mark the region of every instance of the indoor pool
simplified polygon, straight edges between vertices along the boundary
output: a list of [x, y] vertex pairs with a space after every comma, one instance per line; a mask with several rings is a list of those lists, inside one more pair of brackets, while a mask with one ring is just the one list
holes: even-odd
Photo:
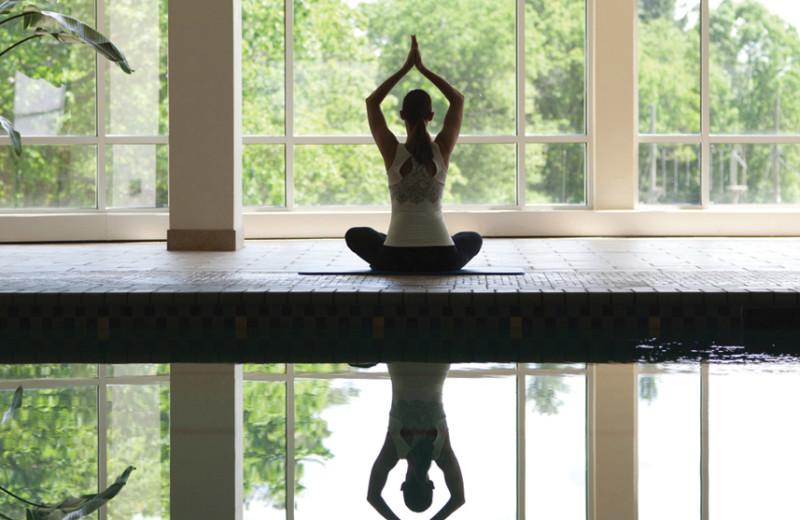
[[[800, 511], [793, 497], [800, 481], [794, 469], [800, 462], [800, 414], [791, 398], [800, 394], [800, 367], [792, 355], [753, 355], [738, 347], [716, 347], [713, 359], [631, 363], [537, 363], [393, 364], [393, 379], [386, 363], [364, 368], [341, 364], [244, 365], [242, 386], [243, 450], [243, 518], [253, 520], [338, 518], [371, 519], [380, 517], [367, 500], [371, 471], [387, 436], [394, 391], [438, 402], [446, 419], [446, 431], [463, 480], [464, 504], [450, 517], [469, 519], [592, 519], [596, 518], [683, 519], [796, 518]], [[2, 397], [8, 406], [14, 387], [24, 386], [23, 404], [2, 430], [4, 451], [0, 485], [28, 500], [50, 502], [96, 489], [98, 481], [110, 482], [129, 465], [137, 466], [126, 486], [99, 518], [170, 519], [170, 365], [2, 365]], [[401, 491], [407, 465], [402, 458], [389, 474], [381, 497], [400, 518], [430, 518], [451, 498], [443, 472], [434, 461], [429, 472], [434, 488], [432, 502], [424, 514], [408, 510]], [[10, 518], [25, 518], [24, 508], [6, 495], [0, 503], [0, 512]], [[669, 351], [668, 345], [642, 345], [643, 351]], [[430, 381], [441, 378], [441, 397]], [[409, 383], [397, 382], [398, 365]]]

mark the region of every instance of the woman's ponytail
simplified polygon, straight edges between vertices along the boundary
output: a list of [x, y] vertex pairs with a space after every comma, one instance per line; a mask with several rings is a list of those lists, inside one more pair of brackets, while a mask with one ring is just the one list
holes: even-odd
[[409, 92], [405, 97], [403, 103], [403, 112], [411, 130], [411, 133], [414, 137], [414, 147], [410, 151], [413, 157], [421, 164], [427, 164], [433, 157], [433, 153], [430, 134], [428, 133], [425, 122], [432, 111], [432, 105], [430, 96], [423, 90], [417, 89]]

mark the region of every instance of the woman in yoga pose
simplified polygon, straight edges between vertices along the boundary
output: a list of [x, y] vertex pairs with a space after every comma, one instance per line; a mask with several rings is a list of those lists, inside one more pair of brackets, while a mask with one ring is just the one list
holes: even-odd
[[[348, 247], [377, 270], [397, 271], [430, 272], [459, 270], [479, 252], [482, 244], [482, 237], [476, 232], [463, 232], [450, 236], [442, 211], [442, 196], [451, 154], [457, 141], [462, 123], [464, 96], [446, 81], [423, 65], [416, 37], [412, 36], [411, 49], [402, 68], [384, 81], [366, 100], [368, 120], [371, 132], [385, 163], [392, 204], [392, 213], [388, 233], [384, 234], [368, 227], [351, 228], [345, 236]], [[396, 84], [414, 67], [443, 93], [449, 104], [441, 130], [433, 140], [426, 127], [433, 117], [431, 97], [424, 90], [412, 90], [405, 97], [400, 115], [406, 125], [407, 137], [405, 144], [400, 143], [388, 127], [380, 105]]]
[[382, 494], [389, 473], [402, 458], [408, 462], [405, 481], [401, 488], [406, 506], [415, 513], [427, 510], [432, 503], [433, 485], [428, 473], [434, 460], [443, 473], [451, 497], [431, 520], [444, 520], [464, 503], [464, 486], [461, 470], [451, 445], [442, 399], [443, 385], [449, 369], [449, 364], [396, 362], [387, 364], [392, 383], [392, 403], [387, 434], [382, 448], [373, 466], [369, 480], [368, 501], [386, 520], [400, 520], [383, 499]]

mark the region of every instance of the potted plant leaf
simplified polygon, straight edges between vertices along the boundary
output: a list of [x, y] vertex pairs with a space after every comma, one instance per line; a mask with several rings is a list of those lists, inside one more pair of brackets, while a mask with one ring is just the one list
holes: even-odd
[[[18, 46], [35, 39], [46, 37], [53, 38], [58, 42], [89, 45], [99, 54], [118, 65], [125, 73], [129, 74], [133, 72], [122, 52], [108, 39], [90, 26], [72, 17], [59, 13], [40, 9], [32, 5], [26, 5], [20, 13], [12, 14], [13, 8], [23, 0], [5, 0], [0, 5], [0, 16], [7, 16], [0, 20], [0, 27], [15, 21], [21, 22], [24, 29], [33, 31], [30, 35], [12, 44], [0, 51], [0, 59], [6, 54]], [[21, 155], [21, 137], [11, 121], [0, 115], [0, 126], [8, 135], [16, 155]]]
[[[109, 487], [99, 493], [67, 498], [55, 504], [46, 504], [29, 501], [1, 486], [0, 491], [26, 506], [26, 520], [77, 520], [85, 517], [97, 510], [117, 495], [126, 483], [130, 474], [135, 468], [130, 465]], [[22, 402], [22, 387], [18, 387], [15, 392], [10, 405], [8, 409], [0, 420], [0, 424], [4, 424], [12, 419], [15, 412], [20, 406]], [[0, 519], [7, 520], [15, 520], [1, 512]]]

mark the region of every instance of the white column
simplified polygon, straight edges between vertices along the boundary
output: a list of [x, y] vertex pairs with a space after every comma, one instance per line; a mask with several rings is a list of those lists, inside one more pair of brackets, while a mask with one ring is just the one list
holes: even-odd
[[171, 250], [234, 250], [243, 247], [241, 190], [241, 0], [227, 0], [208, 2], [193, 0], [169, 0], [169, 58], [170, 152], [169, 191], [170, 219], [166, 246]]
[[595, 161], [594, 208], [601, 210], [624, 210], [633, 209], [636, 203], [638, 94], [637, 81], [637, 0], [595, 0], [593, 36], [594, 74], [590, 80], [594, 88], [589, 91], [595, 98], [593, 127]]
[[195, 520], [202, 519], [241, 520], [243, 511], [243, 430], [242, 389], [242, 365], [222, 364], [172, 364], [170, 378], [170, 520]]
[[637, 456], [636, 447], [638, 395], [636, 365], [629, 364], [598, 364], [593, 368], [594, 402], [593, 446], [594, 460], [593, 473], [591, 480], [593, 503], [593, 520], [636, 520], [638, 515]]

